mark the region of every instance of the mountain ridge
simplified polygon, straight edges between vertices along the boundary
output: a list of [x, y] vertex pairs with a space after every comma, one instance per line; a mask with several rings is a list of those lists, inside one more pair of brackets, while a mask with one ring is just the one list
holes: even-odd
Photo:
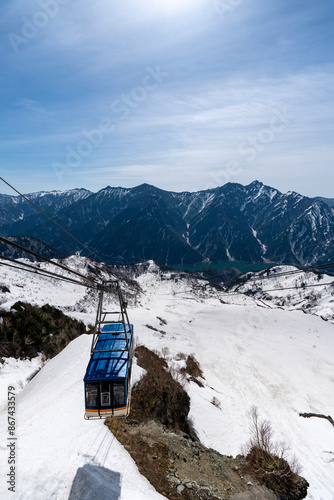
[[[324, 264], [334, 260], [334, 251], [330, 242], [334, 237], [334, 208], [321, 199], [306, 197], [292, 191], [285, 194], [256, 180], [246, 186], [231, 182], [215, 188], [194, 192], [185, 191], [181, 192], [166, 191], [146, 183], [130, 188], [108, 186], [95, 193], [82, 188], [59, 192], [43, 192], [30, 194], [35, 204], [106, 261], [113, 264], [124, 264], [152, 259], [168, 265], [190, 265], [207, 261], [212, 262], [242, 261], [251, 263], [260, 262], [271, 262], [301, 265]], [[41, 240], [66, 255], [70, 255], [79, 250], [84, 256], [89, 254], [80, 248], [74, 241], [23, 199], [0, 194], [0, 235], [5, 236], [27, 236]]]

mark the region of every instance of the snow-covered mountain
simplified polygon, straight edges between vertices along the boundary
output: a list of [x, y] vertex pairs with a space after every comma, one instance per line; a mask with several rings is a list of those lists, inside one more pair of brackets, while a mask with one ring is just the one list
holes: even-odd
[[[63, 191], [39, 192], [29, 193], [25, 195], [29, 200], [38, 205], [41, 210], [48, 210], [48, 215], [52, 215], [56, 213], [61, 209], [89, 196], [91, 192], [82, 188]], [[21, 220], [30, 215], [38, 215], [35, 208], [19, 195], [15, 196], [0, 194], [0, 220], [1, 224], [13, 223]]]
[[[50, 239], [43, 235], [43, 226], [48, 219], [21, 196], [0, 195], [0, 224], [2, 236], [28, 236], [37, 238], [52, 246]], [[50, 217], [54, 217], [63, 209], [89, 196], [91, 192], [82, 188], [63, 191], [39, 192], [26, 194], [26, 197], [39, 208], [47, 213]], [[32, 229], [41, 226], [40, 231]], [[61, 248], [56, 246], [55, 249], [61, 252]]]
[[[108, 262], [115, 264], [123, 264], [153, 259], [168, 265], [189, 265], [205, 261], [218, 262], [238, 261], [243, 262], [271, 262], [301, 265], [321, 264], [334, 261], [334, 249], [332, 243], [334, 236], [334, 209], [327, 203], [319, 199], [305, 197], [293, 192], [284, 193], [255, 181], [247, 186], [232, 183], [213, 189], [191, 193], [187, 192], [179, 193], [165, 191], [146, 184], [131, 189], [107, 187], [94, 194], [84, 190], [74, 190], [64, 193], [37, 193], [32, 196], [34, 203], [44, 209], [77, 238]], [[68, 256], [83, 248], [22, 199], [1, 195], [0, 200], [0, 235], [5, 236], [26, 235], [42, 240]]]
[[329, 206], [334, 207], [334, 198], [317, 197], [316, 199], [320, 200], [328, 204]]
[[[279, 288], [293, 283], [294, 275], [282, 276], [282, 272], [295, 269], [283, 267], [269, 272], [277, 274], [269, 288], [275, 292], [260, 292], [261, 287], [269, 289], [266, 281], [255, 283], [257, 293], [248, 295], [240, 292], [253, 288], [254, 281], [229, 291], [218, 291], [201, 280], [181, 279], [178, 272], [163, 271], [152, 261], [131, 270], [139, 285], [129, 303], [130, 320], [134, 323], [137, 342], [162, 354], [176, 374], [182, 366], [182, 354], [193, 354], [203, 370], [203, 388], [190, 380], [184, 385], [191, 399], [190, 413], [196, 431], [203, 444], [227, 455], [237, 455], [249, 437], [249, 410], [254, 404], [272, 424], [277, 440], [286, 442], [303, 467], [302, 474], [310, 483], [307, 499], [312, 500], [332, 500], [334, 496], [334, 437], [332, 425], [324, 419], [304, 419], [299, 416], [299, 412], [311, 412], [333, 416], [334, 379], [333, 374], [334, 325], [329, 313], [332, 288], [326, 285], [333, 278], [324, 276], [319, 280], [317, 309], [305, 307], [308, 299], [303, 295], [304, 306], [297, 310], [295, 300], [278, 301]], [[40, 361], [7, 360], [1, 365], [0, 444], [1, 463], [7, 465], [7, 387], [12, 384], [18, 394], [17, 417], [18, 456], [17, 497], [23, 500], [68, 499], [74, 482], [86, 476], [86, 487], [108, 487], [114, 498], [155, 499], [162, 498], [139, 473], [131, 457], [101, 421], [85, 421], [82, 378], [89, 359], [90, 337], [82, 334], [57, 356], [46, 363], [32, 381], [27, 381]], [[0, 297], [1, 307], [7, 309], [18, 300], [24, 300], [41, 305], [47, 303], [57, 306], [72, 316], [88, 323], [94, 323], [97, 301], [95, 293], [69, 283], [63, 283], [1, 267], [0, 283], [3, 287]], [[84, 273], [92, 272], [92, 262], [74, 255], [65, 264]], [[7, 489], [5, 476], [1, 475], [0, 489], [5, 500], [14, 497]], [[309, 273], [296, 276], [307, 285], [314, 283], [315, 277]], [[135, 365], [134, 378], [140, 377], [140, 370]], [[98, 273], [102, 276], [106, 271], [101, 267]], [[161, 333], [161, 318], [165, 322]], [[41, 268], [50, 267], [43, 262]]]

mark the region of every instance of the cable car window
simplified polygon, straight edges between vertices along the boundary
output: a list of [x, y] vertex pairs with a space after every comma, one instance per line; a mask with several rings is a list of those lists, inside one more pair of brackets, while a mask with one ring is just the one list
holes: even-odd
[[98, 391], [97, 384], [86, 384], [86, 406], [89, 407], [97, 407], [98, 399]]
[[101, 383], [101, 406], [110, 406], [110, 387], [109, 383]]
[[117, 383], [119, 382], [115, 382], [113, 388], [113, 392], [114, 406], [121, 406], [125, 404], [125, 389], [124, 384], [123, 382]]
[[101, 393], [101, 406], [109, 406], [110, 404], [110, 393], [108, 392], [103, 392], [105, 393]]

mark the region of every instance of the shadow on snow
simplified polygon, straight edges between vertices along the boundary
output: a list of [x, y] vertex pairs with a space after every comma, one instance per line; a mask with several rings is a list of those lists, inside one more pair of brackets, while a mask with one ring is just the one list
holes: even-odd
[[92, 500], [92, 498], [97, 498], [100, 500], [119, 500], [121, 497], [121, 474], [101, 466], [98, 466], [90, 464], [86, 464], [78, 469], [74, 479], [68, 500]]

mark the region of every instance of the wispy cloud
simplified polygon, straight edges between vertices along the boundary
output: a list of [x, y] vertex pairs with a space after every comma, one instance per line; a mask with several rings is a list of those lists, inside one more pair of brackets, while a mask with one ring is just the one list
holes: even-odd
[[42, 106], [38, 101], [32, 99], [24, 98], [20, 98], [15, 104], [15, 106], [22, 108], [28, 111], [38, 112], [40, 113], [44, 112], [44, 110]]
[[[53, 1], [54, 13], [42, 9], [47, 2], [14, 0], [0, 5], [0, 29], [3, 42], [0, 49], [4, 82], [0, 96], [3, 118], [0, 129], [6, 165], [23, 175], [19, 176], [24, 181], [27, 172], [35, 172], [36, 182], [44, 182], [35, 189], [71, 188], [84, 179], [99, 188], [105, 184], [150, 182], [174, 190], [196, 189], [227, 180], [247, 182], [257, 178], [283, 189], [301, 190], [329, 196], [331, 187], [327, 180], [333, 160], [332, 142], [334, 117], [334, 68], [332, 63], [333, 35], [331, 18], [334, 13], [334, 3], [327, 0], [312, 2], [249, 0], [219, 3], [231, 7], [223, 17], [218, 15], [213, 2], [204, 0], [173, 0], [164, 3], [159, 0], [125, 0], [121, 2], [71, 0], [67, 2]], [[96, 130], [105, 119], [117, 122], [117, 127], [93, 148], [60, 182], [51, 166], [54, 161], [62, 161], [69, 147], [76, 149], [84, 137], [82, 132]], [[122, 106], [136, 87], [140, 100], [140, 88], [147, 66], [159, 67], [169, 75], [144, 101], [126, 104], [131, 111], [123, 121], [114, 111], [116, 99]], [[16, 53], [9, 42], [8, 32], [27, 38]], [[278, 134], [277, 110], [290, 116], [289, 122]], [[240, 155], [241, 143], [255, 149], [256, 154]], [[238, 163], [233, 173], [229, 165]], [[269, 127], [276, 122], [276, 133]], [[257, 147], [248, 145], [255, 140]]]

